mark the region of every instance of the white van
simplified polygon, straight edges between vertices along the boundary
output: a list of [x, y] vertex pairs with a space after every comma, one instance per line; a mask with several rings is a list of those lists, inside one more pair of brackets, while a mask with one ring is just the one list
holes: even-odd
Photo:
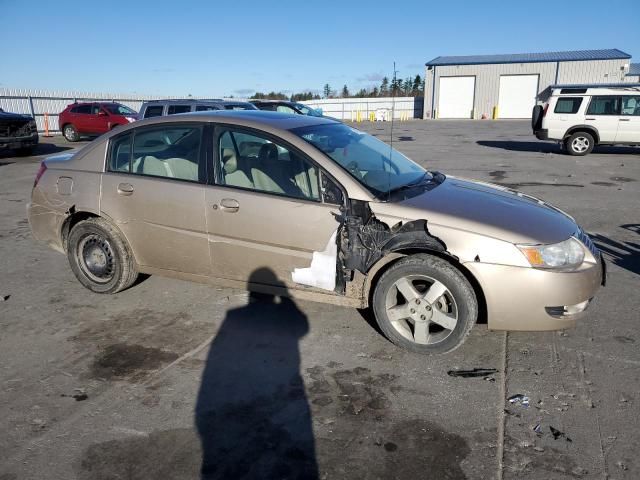
[[640, 145], [640, 84], [630, 84], [630, 86], [603, 87], [583, 86], [556, 88], [552, 87], [551, 94], [546, 104], [534, 107], [532, 117], [532, 126], [535, 136], [541, 140], [555, 140], [563, 143], [568, 154], [582, 156], [591, 152], [596, 145]]

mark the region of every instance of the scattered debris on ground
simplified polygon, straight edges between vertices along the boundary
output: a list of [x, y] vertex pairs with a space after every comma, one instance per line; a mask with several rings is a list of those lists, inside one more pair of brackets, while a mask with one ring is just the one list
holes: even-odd
[[74, 393], [70, 395], [66, 394], [62, 394], [59, 396], [63, 397], [67, 397], [75, 399], [77, 401], [83, 401], [88, 399], [88, 396], [85, 390], [81, 388], [76, 388], [75, 390], [74, 388]]
[[515, 394], [508, 398], [509, 403], [514, 404], [519, 404], [523, 406], [524, 407], [529, 407], [529, 403], [530, 401], [529, 397], [523, 394]]
[[0, 295], [0, 302], [3, 302], [9, 300], [9, 298], [12, 296], [10, 295]]
[[481, 377], [487, 379], [492, 375], [498, 373], [498, 370], [491, 368], [475, 368], [471, 369], [464, 369], [450, 370], [446, 373], [451, 377], [474, 378]]
[[567, 442], [572, 442], [572, 439], [569, 437], [563, 432], [557, 429], [552, 426], [549, 426], [550, 431], [554, 438], [554, 440], [556, 440], [560, 438], [565, 438]]

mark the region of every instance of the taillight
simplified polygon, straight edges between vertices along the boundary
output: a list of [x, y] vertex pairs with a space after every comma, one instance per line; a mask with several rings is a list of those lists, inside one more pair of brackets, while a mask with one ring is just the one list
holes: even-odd
[[549, 103], [547, 103], [544, 105], [543, 112], [542, 116], [545, 117], [548, 109], [549, 107]]
[[39, 169], [35, 177], [34, 183], [33, 187], [35, 188], [37, 185], [39, 181], [45, 172], [47, 168], [45, 163], [43, 160], [40, 165]]

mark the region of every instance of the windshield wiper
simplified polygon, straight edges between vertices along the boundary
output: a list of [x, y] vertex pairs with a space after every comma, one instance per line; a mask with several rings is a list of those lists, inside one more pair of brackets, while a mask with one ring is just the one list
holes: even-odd
[[402, 185], [394, 188], [385, 193], [385, 195], [389, 195], [400, 191], [409, 189], [417, 187], [422, 185], [426, 183], [430, 183], [434, 177], [429, 178], [425, 183], [426, 176], [431, 175], [429, 171], [425, 171], [425, 173], [417, 181]]

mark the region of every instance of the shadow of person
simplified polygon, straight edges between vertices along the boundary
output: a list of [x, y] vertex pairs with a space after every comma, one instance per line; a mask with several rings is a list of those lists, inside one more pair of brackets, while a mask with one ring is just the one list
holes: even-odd
[[[202, 479], [317, 479], [318, 475], [310, 410], [300, 372], [299, 341], [309, 330], [307, 318], [290, 299], [263, 294], [250, 293], [248, 305], [228, 311], [217, 335], [211, 345], [202, 377], [195, 410], [195, 422], [201, 440], [203, 457], [201, 472]], [[254, 271], [249, 281], [259, 280], [263, 283], [278, 284], [275, 274], [269, 269], [263, 268]]]

